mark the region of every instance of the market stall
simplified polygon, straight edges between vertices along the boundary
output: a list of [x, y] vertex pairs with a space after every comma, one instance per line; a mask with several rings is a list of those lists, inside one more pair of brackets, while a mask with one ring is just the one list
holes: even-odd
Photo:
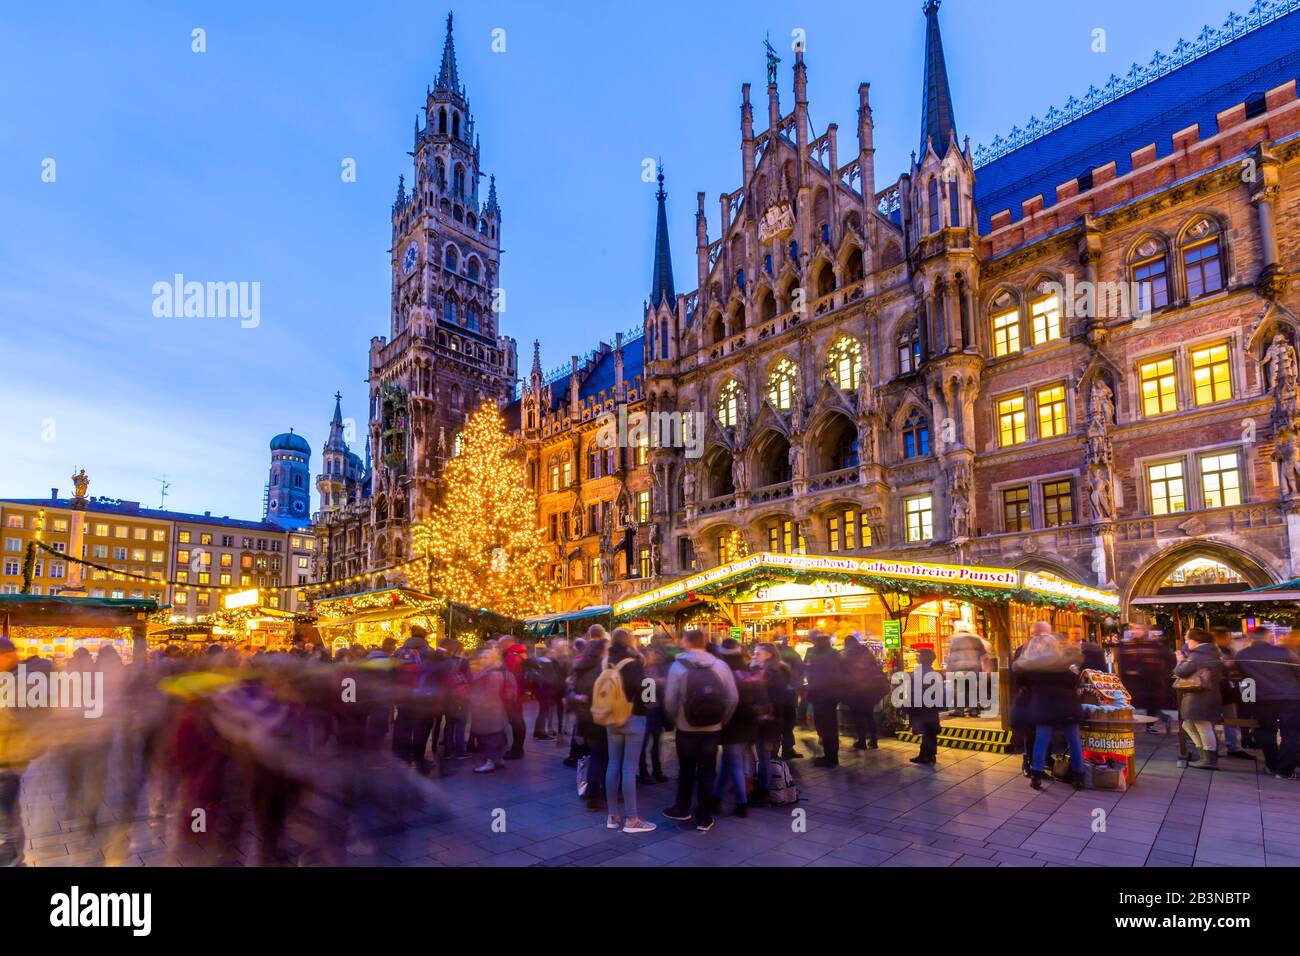
[[[1014, 648], [1027, 639], [1031, 622], [1046, 619], [1061, 633], [1077, 627], [1080, 637], [1099, 638], [1104, 620], [1119, 614], [1117, 595], [1043, 574], [980, 566], [961, 566], [874, 557], [823, 556], [760, 552], [642, 593], [613, 605], [614, 621], [659, 623], [675, 635], [686, 626], [711, 628], [744, 641], [762, 640], [782, 630], [794, 643], [813, 628], [839, 634], [853, 630], [865, 636], [875, 651], [902, 658], [904, 671], [914, 666], [917, 651], [928, 646], [942, 666], [953, 624], [965, 620], [992, 645], [992, 666], [997, 674], [1000, 698], [995, 726], [1008, 730], [1009, 665]], [[971, 717], [973, 740], [984, 727]]]
[[551, 613], [527, 619], [523, 622], [525, 635], [540, 639], [559, 636], [570, 637], [581, 636], [591, 625], [598, 624], [608, 627], [612, 625], [612, 607], [608, 605], [597, 605], [573, 611]]
[[290, 612], [267, 606], [260, 589], [254, 588], [223, 596], [221, 610], [209, 615], [203, 623], [209, 626], [214, 640], [262, 649], [288, 645], [299, 627], [312, 621], [311, 615]]
[[153, 600], [95, 598], [57, 595], [0, 594], [0, 635], [10, 639], [22, 657], [40, 656], [58, 662], [68, 659], [76, 648], [85, 647], [94, 654], [102, 646], [113, 646], [125, 660], [131, 660], [136, 653], [143, 655], [147, 650], [147, 635], [151, 617], [158, 613], [158, 606]]

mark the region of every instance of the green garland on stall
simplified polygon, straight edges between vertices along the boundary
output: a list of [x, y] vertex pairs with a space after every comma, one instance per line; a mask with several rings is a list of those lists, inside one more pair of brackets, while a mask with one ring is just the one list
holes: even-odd
[[[777, 575], [770, 568], [757, 567], [716, 585], [704, 585], [693, 593], [709, 596], [704, 600], [711, 610], [726, 602], [732, 603], [758, 589], [792, 581], [811, 584], [838, 583], [856, 585], [883, 593], [906, 594], [914, 598], [937, 598], [978, 601], [1002, 601], [1011, 600], [1030, 605], [1049, 605], [1060, 608], [1075, 608], [1113, 615], [1114, 609], [1085, 600], [1019, 589], [992, 588], [968, 584], [940, 583], [883, 576], [822, 570], [810, 571], [793, 570]], [[682, 600], [683, 594], [679, 593], [617, 616], [617, 620], [665, 618], [669, 616], [663, 609]]]

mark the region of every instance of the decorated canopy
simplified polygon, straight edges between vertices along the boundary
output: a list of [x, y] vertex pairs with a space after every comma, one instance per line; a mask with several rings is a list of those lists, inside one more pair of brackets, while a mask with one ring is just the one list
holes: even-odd
[[613, 609], [616, 620], [663, 618], [701, 606], [740, 603], [757, 589], [781, 583], [841, 583], [855, 585], [885, 595], [906, 595], [914, 601], [941, 598], [982, 602], [1006, 602], [1059, 607], [1115, 615], [1120, 612], [1117, 595], [1040, 574], [983, 566], [955, 566], [910, 560], [869, 557], [804, 555], [760, 552], [617, 602]]

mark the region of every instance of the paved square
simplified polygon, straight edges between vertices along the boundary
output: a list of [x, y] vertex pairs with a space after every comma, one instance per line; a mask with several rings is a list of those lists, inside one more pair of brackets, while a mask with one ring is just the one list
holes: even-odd
[[[470, 773], [474, 761], [456, 762], [452, 776], [435, 780], [447, 809], [412, 811], [406, 834], [373, 842], [373, 853], [348, 855], [357, 865], [446, 866], [1279, 866], [1300, 864], [1300, 782], [1275, 780], [1263, 772], [1262, 764], [1224, 758], [1217, 773], [1177, 768], [1177, 736], [1138, 736], [1140, 778], [1129, 792], [1082, 791], [1054, 781], [1036, 794], [1019, 771], [1020, 757], [940, 749], [937, 768], [910, 765], [915, 747], [884, 738], [878, 751], [843, 750], [839, 770], [816, 769], [808, 759], [793, 762], [803, 798], [796, 808], [753, 808], [744, 820], [723, 811], [712, 833], [700, 833], [663, 818], [660, 811], [673, 801], [673, 783], [638, 788], [643, 814], [660, 825], [652, 834], [630, 835], [604, 828], [604, 813], [589, 812], [575, 794], [574, 771], [562, 764], [568, 748], [529, 740], [525, 758], [490, 776]], [[105, 858], [100, 840], [64, 818], [60, 774], [50, 758], [32, 765], [25, 783], [30, 865], [101, 865]], [[206, 865], [216, 861], [207, 853], [176, 844], [161, 821], [137, 819], [131, 825], [130, 865]], [[251, 824], [243, 831], [238, 859], [252, 860]], [[665, 737], [666, 773], [674, 776], [671, 737]], [[811, 736], [801, 733], [800, 749], [809, 756], [816, 752]], [[1098, 808], [1105, 811], [1105, 831], [1093, 832]]]

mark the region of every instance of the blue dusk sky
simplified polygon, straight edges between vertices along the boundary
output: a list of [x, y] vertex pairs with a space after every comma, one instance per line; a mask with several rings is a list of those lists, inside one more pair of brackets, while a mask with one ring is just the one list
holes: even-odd
[[[40, 497], [84, 466], [94, 493], [159, 505], [159, 477], [168, 476], [171, 509], [259, 517], [272, 436], [293, 427], [311, 442], [315, 472], [337, 389], [346, 415], [364, 419], [367, 342], [389, 332], [390, 210], [399, 174], [410, 174], [413, 123], [440, 63], [447, 6], [405, 2], [169, 2], [4, 5], [0, 21], [0, 497]], [[792, 109], [790, 31], [805, 30], [812, 125], [840, 124], [842, 161], [854, 153], [858, 82], [872, 83], [878, 188], [896, 180], [918, 140], [924, 25], [920, 1], [600, 3], [479, 1], [456, 8], [456, 54], [482, 142], [483, 171], [495, 174], [503, 213], [503, 332], [516, 338], [525, 375], [537, 337], [548, 370], [639, 324], [651, 274], [655, 188], [640, 177], [647, 156], [665, 162], [677, 288], [694, 288], [694, 194], [705, 191], [711, 238], [717, 237], [717, 195], [739, 186], [739, 85], [752, 82], [757, 125], [766, 123], [763, 35], [779, 49], [782, 109]], [[959, 133], [981, 144], [1063, 101], [1249, 6], [1248, 0], [1096, 0], [1088, 4], [1016, 0], [946, 0], [940, 14]], [[260, 321], [155, 317], [153, 286], [179, 273], [188, 280], [260, 283]], [[191, 51], [193, 29], [206, 31], [206, 53]], [[341, 181], [346, 158], [356, 160], [357, 182]], [[491, 50], [496, 28], [505, 30], [505, 53]], [[1093, 52], [1097, 28], [1105, 29], [1105, 52]]]

